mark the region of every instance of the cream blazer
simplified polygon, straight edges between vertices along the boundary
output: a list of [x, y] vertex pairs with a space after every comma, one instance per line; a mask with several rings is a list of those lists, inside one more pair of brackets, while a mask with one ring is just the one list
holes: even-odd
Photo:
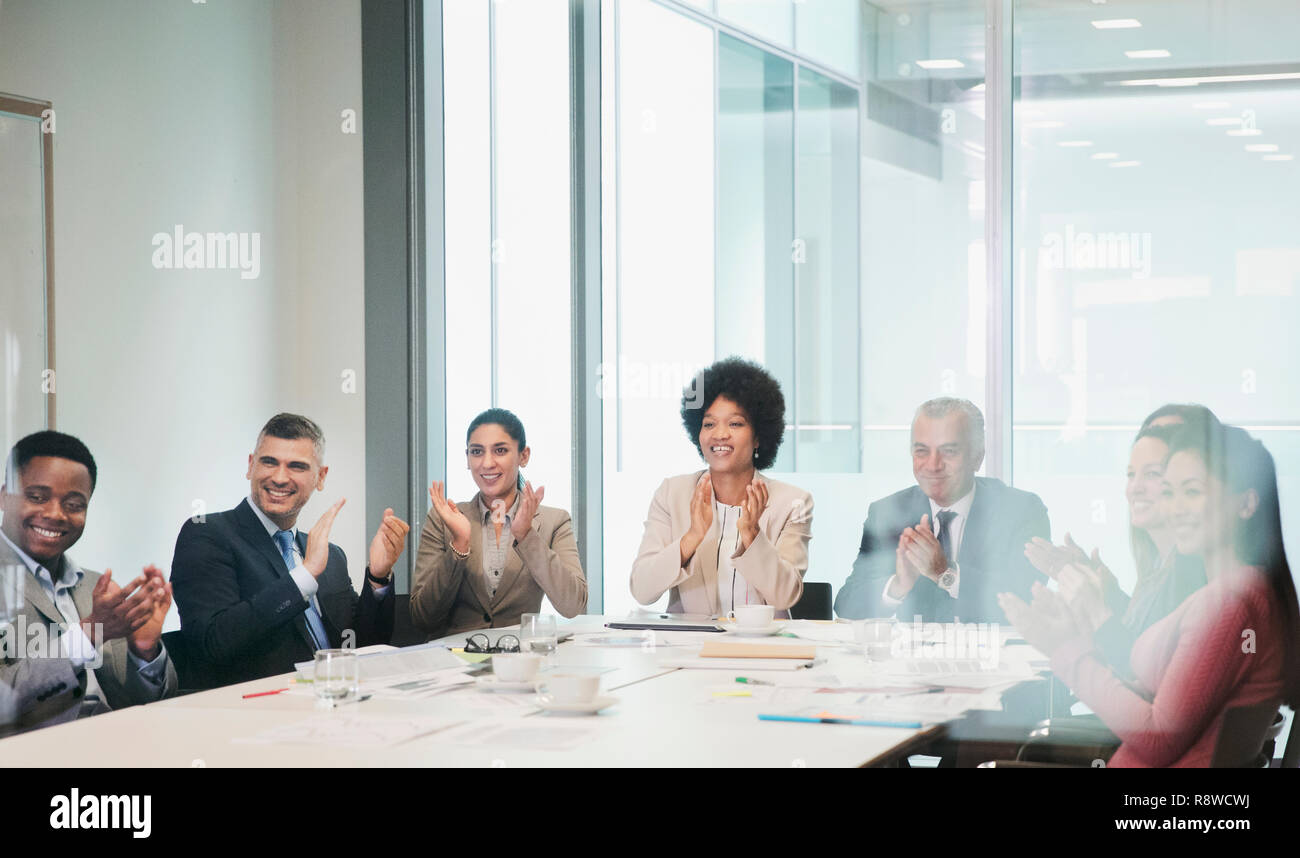
[[[630, 584], [633, 597], [643, 605], [653, 604], [667, 591], [671, 591], [668, 612], [717, 615], [721, 607], [717, 589], [717, 554], [722, 525], [716, 515], [708, 533], [685, 568], [680, 565], [680, 539], [690, 530], [690, 500], [704, 471], [667, 478], [656, 491], [649, 508], [643, 537], [631, 574]], [[759, 532], [748, 549], [732, 555], [732, 564], [769, 604], [781, 612], [798, 602], [803, 590], [802, 577], [807, 568], [813, 504], [812, 495], [801, 488], [761, 476], [769, 490], [768, 506], [759, 519]]]

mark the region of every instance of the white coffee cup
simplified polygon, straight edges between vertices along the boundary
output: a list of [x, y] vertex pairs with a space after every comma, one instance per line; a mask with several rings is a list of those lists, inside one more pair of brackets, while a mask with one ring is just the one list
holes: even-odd
[[591, 702], [599, 692], [600, 676], [596, 674], [589, 675], [560, 673], [547, 675], [539, 687], [539, 695], [543, 702], [561, 704], [583, 704]]
[[494, 675], [500, 680], [506, 682], [527, 682], [535, 679], [542, 665], [543, 657], [537, 654], [525, 653], [501, 653], [492, 656], [492, 666]]
[[774, 622], [775, 610], [773, 606], [767, 605], [747, 605], [735, 607], [732, 613], [738, 627], [749, 629], [766, 629]]

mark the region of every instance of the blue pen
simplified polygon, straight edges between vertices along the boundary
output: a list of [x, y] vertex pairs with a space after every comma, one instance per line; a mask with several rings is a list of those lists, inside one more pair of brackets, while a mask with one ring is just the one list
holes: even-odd
[[919, 722], [906, 722], [862, 720], [843, 718], [833, 718], [759, 714], [759, 720], [810, 723], [835, 724], [895, 728], [920, 729], [923, 725]]

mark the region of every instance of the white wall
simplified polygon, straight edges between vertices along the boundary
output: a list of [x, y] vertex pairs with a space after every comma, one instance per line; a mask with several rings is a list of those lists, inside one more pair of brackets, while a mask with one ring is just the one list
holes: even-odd
[[[301, 410], [321, 423], [329, 441], [327, 497], [348, 496], [333, 537], [354, 559], [354, 577], [364, 569], [364, 391], [340, 393], [340, 372], [349, 367], [364, 379], [361, 137], [340, 131], [340, 110], [360, 107], [359, 0], [194, 3], [7, 0], [0, 8], [0, 90], [53, 101], [58, 121], [54, 144], [58, 427], [87, 441], [101, 468], [85, 534], [72, 554], [89, 568], [111, 567], [126, 578], [151, 561], [169, 569], [176, 534], [198, 498], [210, 512], [231, 507], [247, 494], [246, 460], [261, 424], [278, 410]], [[261, 273], [255, 280], [231, 270], [155, 270], [151, 237], [180, 223], [188, 230], [261, 233]], [[327, 504], [324, 497], [307, 506], [303, 523], [308, 527]]]

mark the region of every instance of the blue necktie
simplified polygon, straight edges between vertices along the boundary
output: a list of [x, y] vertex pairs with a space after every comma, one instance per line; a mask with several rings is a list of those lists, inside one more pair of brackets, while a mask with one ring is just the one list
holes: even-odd
[[[324, 649], [329, 647], [329, 638], [313, 599], [308, 599], [308, 608], [305, 612], [308, 628], [316, 644], [316, 649]], [[287, 568], [291, 570], [298, 564], [293, 552], [293, 544], [294, 538], [291, 531], [280, 530], [275, 533], [274, 537]]]

